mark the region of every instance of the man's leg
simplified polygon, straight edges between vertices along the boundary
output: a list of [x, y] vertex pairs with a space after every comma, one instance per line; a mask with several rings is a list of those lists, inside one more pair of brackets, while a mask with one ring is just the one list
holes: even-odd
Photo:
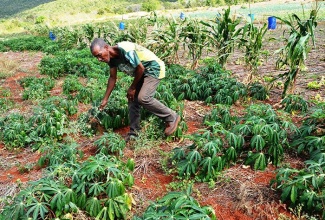
[[128, 101], [129, 116], [130, 122], [130, 130], [129, 135], [133, 135], [136, 136], [136, 133], [141, 129], [140, 125], [141, 113], [140, 115], [141, 107], [138, 101], [138, 96], [140, 91], [143, 84], [143, 77], [138, 83], [136, 89], [135, 98], [134, 96], [134, 101]]
[[[156, 78], [150, 76], [146, 76], [145, 75], [143, 84], [141, 89], [138, 95], [138, 100], [139, 104], [152, 113], [161, 118], [166, 122], [169, 124], [170, 123], [175, 123], [177, 124], [173, 124], [174, 128], [173, 127], [171, 131], [176, 129], [178, 123], [180, 119], [179, 117], [174, 111], [167, 107], [159, 101], [153, 97], [159, 84], [160, 80]], [[170, 135], [170, 131], [168, 132], [164, 132], [168, 135]]]

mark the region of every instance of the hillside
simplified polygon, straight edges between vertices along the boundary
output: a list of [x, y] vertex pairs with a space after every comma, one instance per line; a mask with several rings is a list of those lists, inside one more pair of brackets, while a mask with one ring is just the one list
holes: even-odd
[[2, 0], [1, 6], [0, 9], [0, 19], [15, 15], [18, 13], [34, 8], [42, 4], [48, 3], [53, 1], [55, 0], [32, 0], [34, 1], [26, 0]]

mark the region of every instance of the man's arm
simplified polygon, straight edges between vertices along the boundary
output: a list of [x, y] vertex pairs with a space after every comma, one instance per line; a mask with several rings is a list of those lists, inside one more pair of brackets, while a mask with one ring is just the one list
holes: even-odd
[[110, 76], [107, 83], [107, 86], [104, 98], [103, 99], [99, 108], [101, 110], [105, 107], [108, 101], [108, 99], [111, 93], [115, 86], [117, 78], [117, 69], [115, 66], [114, 68], [110, 68]]
[[127, 92], [127, 98], [132, 101], [134, 100], [135, 93], [136, 91], [136, 87], [138, 83], [141, 79], [144, 73], [144, 67], [141, 62], [136, 68], [134, 73], [135, 73], [134, 79]]

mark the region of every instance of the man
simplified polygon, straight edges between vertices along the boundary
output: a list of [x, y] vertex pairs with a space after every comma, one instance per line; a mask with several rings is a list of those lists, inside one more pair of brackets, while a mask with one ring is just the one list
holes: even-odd
[[180, 116], [153, 97], [161, 79], [165, 77], [165, 67], [164, 62], [159, 59], [154, 53], [143, 47], [134, 43], [128, 42], [121, 42], [114, 46], [110, 46], [102, 39], [96, 37], [91, 44], [90, 48], [92, 55], [102, 62], [106, 62], [110, 67], [110, 76], [108, 80], [106, 92], [99, 108], [102, 110], [106, 105], [117, 80], [117, 68], [121, 71], [134, 77], [134, 79], [127, 92], [128, 103], [130, 123], [130, 130], [126, 139], [127, 141], [133, 136], [137, 136], [137, 134], [140, 130], [140, 107], [142, 106], [149, 111], [164, 120], [166, 123], [165, 135], [168, 136], [172, 134], [176, 129], [180, 120]]

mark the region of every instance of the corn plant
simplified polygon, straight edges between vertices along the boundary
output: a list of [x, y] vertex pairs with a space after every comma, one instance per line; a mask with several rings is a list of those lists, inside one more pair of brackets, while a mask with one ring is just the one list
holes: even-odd
[[305, 62], [309, 50], [308, 45], [309, 40], [311, 37], [313, 42], [315, 46], [315, 36], [314, 32], [317, 25], [316, 18], [317, 13], [312, 9], [309, 19], [307, 21], [303, 21], [295, 14], [291, 15], [289, 20], [277, 17], [275, 17], [286, 24], [290, 27], [290, 34], [288, 39], [286, 39], [286, 45], [278, 50], [279, 58], [277, 59], [276, 66], [279, 68], [286, 66], [289, 68], [285, 73], [279, 75], [276, 79], [280, 78], [284, 78], [284, 88], [282, 94], [283, 99], [286, 95], [289, 88], [291, 93], [295, 92], [294, 91], [296, 80], [301, 70], [305, 69]]
[[[161, 21], [153, 31], [150, 38], [148, 39], [147, 44], [148, 48], [154, 52], [164, 61], [168, 64], [175, 64], [179, 62], [179, 56], [178, 54], [180, 45], [182, 44], [182, 37], [181, 39], [182, 28], [184, 24], [183, 22], [179, 21], [172, 17], [171, 19], [166, 19], [166, 21]], [[166, 26], [161, 27], [161, 22], [167, 22]]]
[[248, 23], [243, 27], [242, 36], [240, 39], [239, 43], [239, 47], [244, 47], [245, 55], [245, 57], [244, 55], [246, 65], [249, 67], [249, 71], [250, 73], [247, 81], [249, 82], [249, 83], [253, 81], [253, 76], [256, 76], [258, 69], [258, 68], [261, 64], [262, 49], [263, 45], [264, 35], [266, 34], [267, 30], [267, 24], [265, 24], [261, 27], [259, 28], [253, 25], [253, 23]]
[[206, 26], [202, 25], [197, 19], [188, 19], [183, 28], [182, 29], [181, 36], [179, 37], [183, 38], [183, 43], [184, 47], [187, 47], [189, 52], [189, 56], [191, 57], [192, 61], [191, 69], [196, 69], [198, 65], [198, 62], [202, 55], [204, 49], [209, 48], [209, 41], [207, 41], [208, 37], [207, 30]]
[[146, 43], [147, 39], [148, 28], [148, 24], [147, 19], [137, 19], [132, 22], [133, 23], [129, 22], [127, 29], [127, 31], [130, 37], [130, 41], [138, 44], [143, 45]]
[[217, 220], [213, 209], [209, 206], [202, 206], [190, 195], [192, 190], [190, 185], [186, 192], [170, 192], [162, 198], [155, 202], [150, 205], [145, 211], [141, 217], [135, 216], [132, 220], [140, 220], [144, 219], [148, 220], [161, 219], [196, 219]]
[[229, 57], [233, 51], [238, 40], [240, 35], [241, 29], [236, 29], [240, 22], [240, 19], [236, 18], [231, 18], [230, 13], [230, 7], [228, 7], [218, 18], [209, 22], [200, 21], [203, 25], [207, 26], [208, 30], [207, 31], [211, 40], [211, 45], [215, 45], [214, 46], [216, 50], [217, 62], [223, 67], [225, 66]]

